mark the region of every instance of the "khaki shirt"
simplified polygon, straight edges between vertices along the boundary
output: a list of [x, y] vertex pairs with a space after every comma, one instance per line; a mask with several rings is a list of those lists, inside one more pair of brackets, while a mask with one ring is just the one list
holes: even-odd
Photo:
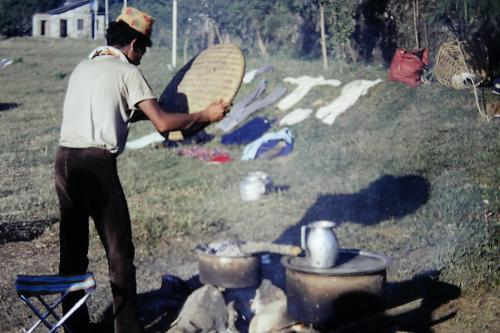
[[60, 138], [60, 145], [65, 147], [78, 148], [99, 147], [118, 154], [125, 148], [132, 111], [138, 110], [137, 104], [144, 100], [156, 98], [147, 82], [138, 68], [134, 65], [123, 62], [111, 56], [101, 56], [93, 59], [86, 59], [79, 63], [71, 75], [64, 102], [63, 117]]

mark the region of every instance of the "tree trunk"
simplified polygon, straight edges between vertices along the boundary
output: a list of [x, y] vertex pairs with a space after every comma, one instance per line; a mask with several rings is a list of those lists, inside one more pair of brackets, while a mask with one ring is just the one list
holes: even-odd
[[175, 68], [177, 64], [177, 0], [174, 0], [172, 6], [172, 67]]
[[325, 29], [324, 14], [324, 5], [320, 3], [320, 20], [321, 40], [321, 44], [323, 60], [323, 65], [324, 69], [328, 69], [328, 63], [326, 45]]
[[215, 33], [213, 25], [208, 17], [207, 19], [206, 17], [204, 26], [205, 44], [205, 48], [207, 48], [213, 46], [215, 43]]
[[256, 34], [258, 46], [261, 54], [263, 58], [267, 61], [269, 60], [269, 55], [266, 48], [265, 44], [262, 39], [258, 28], [256, 24], [255, 26]]
[[352, 45], [351, 41], [348, 39], [346, 43], [346, 47], [345, 48], [348, 53], [349, 53], [349, 57], [350, 57], [353, 63], [357, 63], [359, 59], [358, 54], [354, 47]]
[[415, 32], [416, 48], [419, 49], [420, 47], [419, 43], [418, 24], [418, 14], [419, 16], [418, 9], [419, 5], [418, 0], [414, 0], [414, 28]]
[[186, 64], [188, 60], [188, 48], [189, 42], [190, 26], [188, 26], [186, 31], [184, 35], [184, 39], [183, 54], [183, 63]]
[[223, 42], [220, 33], [217, 23], [214, 21], [212, 21], [213, 28], [216, 34], [218, 41], [219, 45], [220, 44]]

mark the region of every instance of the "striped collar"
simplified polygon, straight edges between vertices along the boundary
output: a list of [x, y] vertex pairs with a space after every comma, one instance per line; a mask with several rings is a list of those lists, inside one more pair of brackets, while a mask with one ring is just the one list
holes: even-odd
[[127, 58], [124, 53], [120, 50], [111, 46], [100, 46], [93, 50], [92, 50], [88, 56], [89, 59], [93, 59], [102, 56], [110, 56], [115, 58], [125, 63], [129, 63], [128, 59]]

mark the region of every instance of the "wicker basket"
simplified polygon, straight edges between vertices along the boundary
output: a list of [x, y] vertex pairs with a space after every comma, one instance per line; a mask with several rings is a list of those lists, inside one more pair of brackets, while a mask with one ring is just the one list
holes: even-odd
[[493, 119], [500, 118], [500, 98], [497, 98], [492, 96], [486, 100], [485, 103], [485, 112], [487, 116], [489, 119]]
[[473, 85], [477, 86], [487, 79], [488, 57], [486, 48], [482, 43], [475, 41], [452, 41], [443, 44], [439, 49], [434, 70], [436, 78], [441, 84], [457, 89], [473, 88]]
[[[180, 69], [165, 89], [159, 100], [160, 105], [167, 111], [179, 113], [195, 113], [204, 110], [210, 103], [219, 99], [231, 102], [239, 90], [245, 70], [245, 59], [239, 48], [233, 44], [227, 43], [213, 46], [203, 51]], [[200, 127], [183, 133], [178, 131], [169, 133], [169, 140], [179, 140], [192, 135], [203, 129], [204, 125]]]

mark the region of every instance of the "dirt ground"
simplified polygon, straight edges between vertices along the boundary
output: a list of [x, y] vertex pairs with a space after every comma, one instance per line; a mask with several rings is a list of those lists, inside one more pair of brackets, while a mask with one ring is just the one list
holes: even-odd
[[[432, 276], [435, 272], [424, 273], [407, 280], [398, 280], [388, 269], [387, 298], [394, 306], [420, 298], [424, 301], [419, 309], [393, 318], [389, 326], [375, 330], [360, 328], [355, 332], [441, 332], [448, 333], [460, 331], [465, 332], [496, 332], [499, 326], [498, 295], [477, 290], [472, 293], [462, 293], [461, 289], [455, 285], [439, 281]], [[136, 259], [138, 288], [141, 318], [148, 332], [165, 332], [180, 309], [183, 299], [161, 292], [162, 278], [167, 275], [172, 275], [186, 281], [196, 281], [193, 285], [198, 286], [196, 255], [193, 250], [196, 245], [206, 241], [203, 236], [190, 235], [189, 237], [180, 237], [146, 250], [139, 244]], [[50, 227], [39, 237], [31, 241], [12, 242], [0, 245], [0, 252], [2, 256], [2, 269], [0, 273], [0, 312], [3, 318], [0, 328], [0, 332], [17, 332], [29, 322], [33, 321], [34, 317], [24, 304], [16, 296], [13, 284], [16, 274], [35, 272], [57, 272], [58, 244], [57, 236], [58, 228], [57, 223]], [[110, 326], [110, 289], [107, 277], [107, 267], [104, 255], [94, 232], [89, 256], [90, 266], [96, 277], [98, 288], [88, 301], [95, 332], [107, 332]], [[408, 254], [423, 259], [430, 255], [428, 247]], [[222, 237], [229, 237], [235, 234], [230, 230], [218, 234]], [[247, 234], [260, 233], [246, 225]], [[27, 271], [20, 271], [20, 266]], [[417, 272], [419, 267], [413, 267]], [[246, 326], [241, 326], [243, 332]]]

